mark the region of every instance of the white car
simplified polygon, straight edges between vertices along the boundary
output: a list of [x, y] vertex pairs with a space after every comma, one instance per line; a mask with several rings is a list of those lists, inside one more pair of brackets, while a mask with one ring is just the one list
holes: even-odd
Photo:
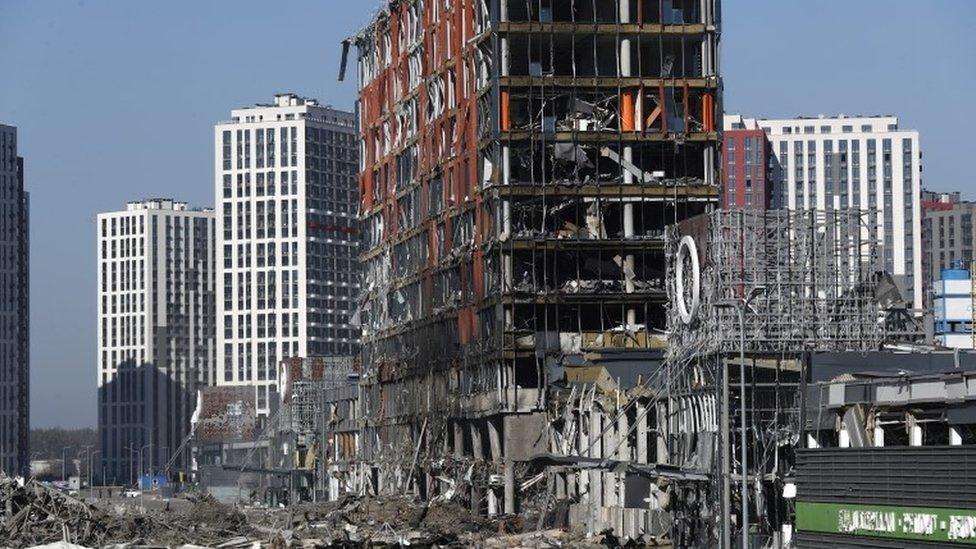
[[136, 498], [140, 496], [141, 496], [141, 492], [137, 490], [127, 490], [123, 492], [122, 496], [125, 498]]

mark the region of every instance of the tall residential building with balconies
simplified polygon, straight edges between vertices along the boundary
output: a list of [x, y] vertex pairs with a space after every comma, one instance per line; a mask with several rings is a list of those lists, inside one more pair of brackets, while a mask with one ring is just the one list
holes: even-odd
[[291, 357], [352, 355], [358, 351], [359, 331], [352, 321], [359, 290], [357, 261], [358, 243], [356, 214], [358, 201], [356, 124], [353, 114], [321, 106], [316, 101], [291, 94], [278, 94], [272, 104], [232, 110], [232, 119], [215, 125], [215, 179], [217, 242], [217, 341], [217, 384], [255, 386], [258, 413], [268, 414], [270, 393], [277, 389], [276, 370], [281, 359]]
[[771, 145], [771, 183], [773, 187], [771, 201], [783, 208], [833, 210], [852, 208], [869, 209], [877, 212], [876, 224], [883, 249], [883, 264], [886, 271], [894, 275], [907, 302], [917, 309], [923, 308], [921, 221], [921, 155], [918, 131], [899, 128], [897, 116], [871, 116], [801, 117], [790, 119], [753, 119], [735, 115], [725, 115], [724, 124], [725, 130], [763, 129]]
[[29, 343], [29, 199], [24, 187], [24, 159], [18, 156], [16, 127], [0, 124], [0, 255], [3, 259], [0, 263], [0, 470], [9, 474], [27, 475], [29, 466], [29, 382], [30, 368]]
[[105, 482], [131, 483], [141, 465], [143, 473], [162, 469], [171, 458], [177, 469], [186, 465], [189, 457], [177, 452], [188, 433], [197, 387], [212, 384], [215, 377], [214, 216], [211, 209], [196, 210], [167, 198], [129, 202], [124, 210], [97, 215], [98, 249], [98, 327], [98, 420], [102, 465]]

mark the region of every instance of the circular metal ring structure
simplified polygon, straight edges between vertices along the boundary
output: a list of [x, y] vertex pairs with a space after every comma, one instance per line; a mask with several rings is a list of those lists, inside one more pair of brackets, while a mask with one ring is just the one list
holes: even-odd
[[[685, 235], [680, 241], [676, 257], [676, 299], [679, 315], [684, 324], [690, 324], [697, 313], [700, 302], [700, 286], [701, 278], [698, 252], [696, 242], [691, 236]], [[690, 261], [692, 278], [691, 283], [691, 304], [687, 303], [685, 291], [684, 268], [686, 261]]]

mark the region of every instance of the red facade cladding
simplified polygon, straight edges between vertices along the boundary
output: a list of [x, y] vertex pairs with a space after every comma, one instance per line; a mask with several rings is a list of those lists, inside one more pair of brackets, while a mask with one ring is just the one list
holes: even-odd
[[954, 204], [950, 202], [946, 202], [928, 201], [923, 200], [921, 203], [921, 210], [942, 211], [950, 211], [954, 209]]
[[771, 191], [769, 187], [769, 153], [770, 145], [763, 129], [736, 129], [723, 132], [723, 159], [721, 205], [725, 209], [737, 208], [766, 209], [770, 207]]
[[[476, 248], [482, 241], [482, 229], [486, 226], [478, 185], [478, 118], [472, 31], [476, 26], [473, 1], [452, 2], [433, 18], [431, 6], [421, 10], [418, 32], [423, 44], [422, 68], [412, 87], [407, 75], [411, 74], [409, 40], [400, 43], [401, 26], [409, 24], [410, 2], [390, 3], [391, 15], [371, 29], [379, 44], [388, 43], [390, 60], [360, 92], [362, 134], [365, 146], [364, 167], [360, 174], [361, 210], [364, 219], [379, 213], [383, 216], [383, 240], [392, 246], [423, 233], [427, 244], [427, 255], [418, 275], [425, 295], [431, 295], [434, 273], [444, 258], [438, 250], [451, 250], [454, 225], [459, 212], [472, 210], [474, 218], [473, 244]], [[419, 180], [420, 205], [432, 203], [431, 192], [439, 192], [443, 210], [431, 216], [424, 210], [418, 225], [404, 229], [399, 217], [398, 200], [406, 190], [398, 186], [397, 157], [416, 143], [416, 174], [403, 181]], [[464, 344], [478, 330], [476, 310], [484, 295], [480, 252], [461, 263], [469, 263], [461, 272], [461, 284], [470, 290], [473, 301], [462, 305], [456, 313], [460, 343]], [[444, 84], [443, 113], [431, 118], [427, 113], [432, 107], [427, 84], [439, 78]], [[412, 110], [416, 133], [390, 122], [416, 99], [416, 107]], [[421, 312], [424, 317], [432, 314], [430, 303], [426, 301]], [[432, 180], [439, 177], [444, 183], [432, 189]], [[392, 259], [393, 269], [398, 268], [395, 255]]]

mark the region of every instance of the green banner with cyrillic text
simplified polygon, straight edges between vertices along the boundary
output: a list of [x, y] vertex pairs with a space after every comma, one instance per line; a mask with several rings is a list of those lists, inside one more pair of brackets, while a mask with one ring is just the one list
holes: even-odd
[[797, 501], [796, 506], [796, 527], [798, 531], [828, 533], [854, 536], [955, 543], [962, 545], [976, 545], [976, 509], [964, 509], [835, 503], [807, 502]]

